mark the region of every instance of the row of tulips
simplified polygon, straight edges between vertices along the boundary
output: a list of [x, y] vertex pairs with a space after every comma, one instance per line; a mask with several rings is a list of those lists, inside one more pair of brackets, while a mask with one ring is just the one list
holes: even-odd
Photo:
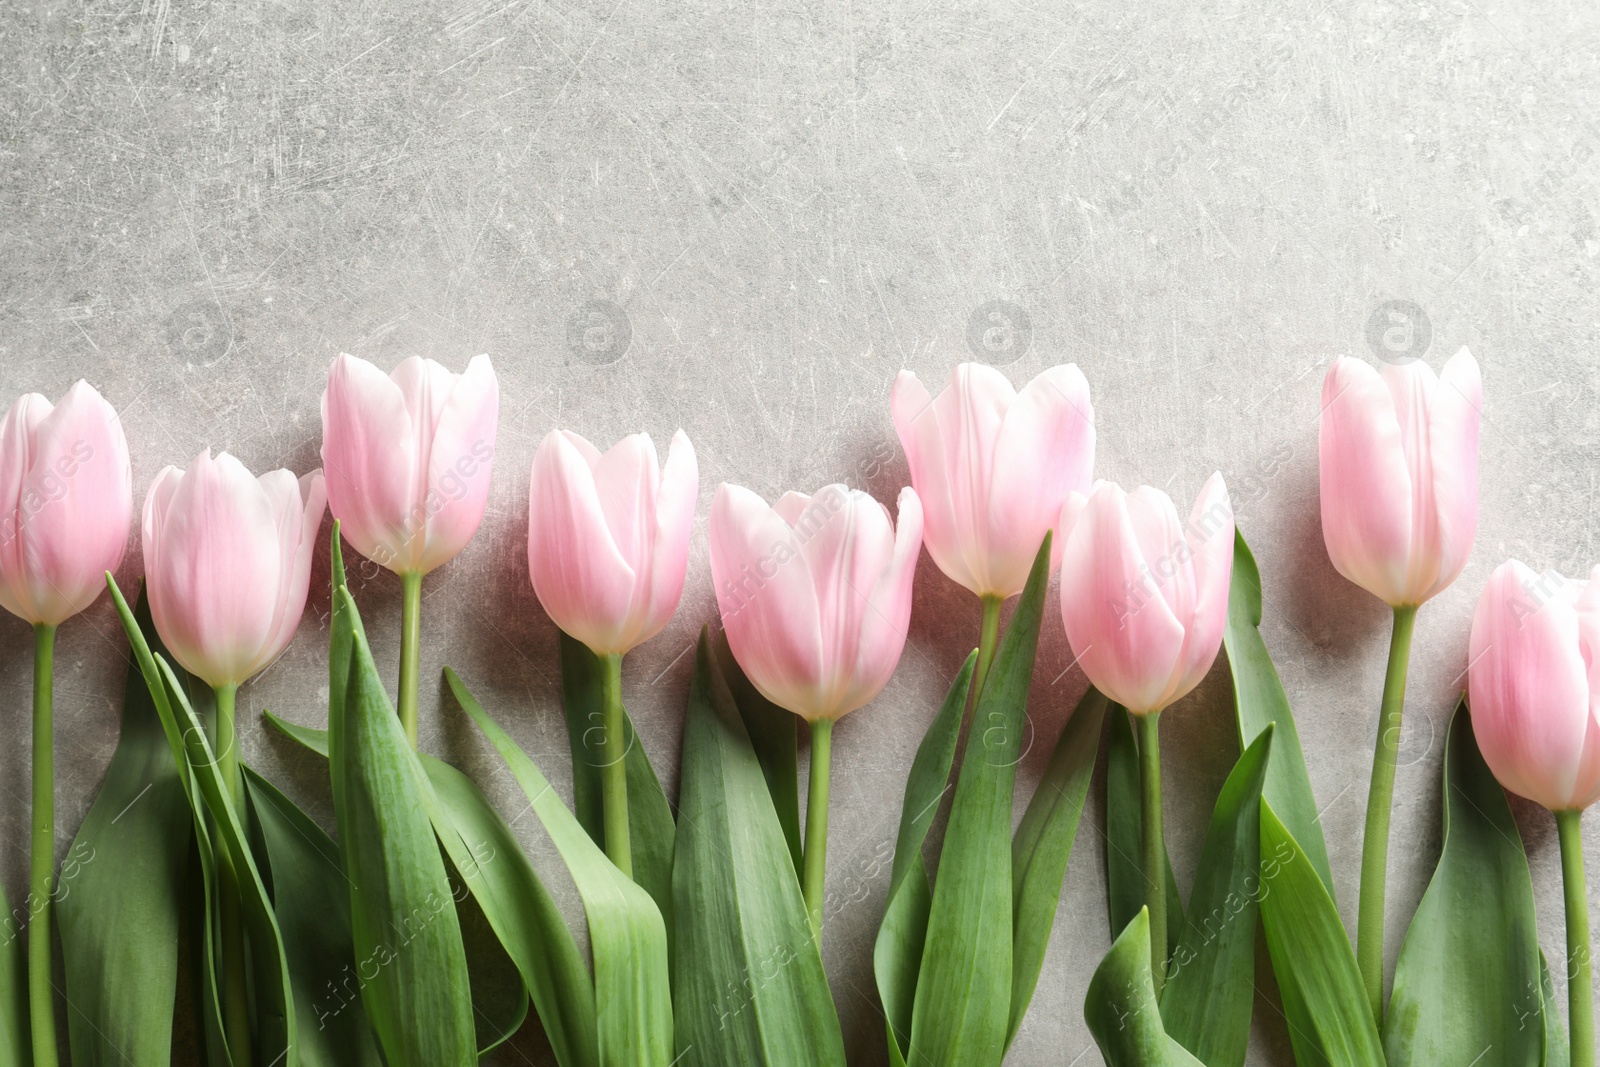
[[[893, 1064], [997, 1064], [1016, 1037], [1037, 979], [1098, 752], [1106, 748], [1106, 892], [1114, 945], [1092, 978], [1084, 1014], [1108, 1063], [1242, 1065], [1248, 1040], [1259, 919], [1301, 1064], [1464, 1064], [1492, 1046], [1503, 1063], [1595, 1063], [1579, 813], [1600, 795], [1600, 570], [1586, 586], [1509, 562], [1494, 572], [1472, 624], [1469, 719], [1458, 714], [1446, 758], [1446, 843], [1385, 997], [1384, 896], [1396, 752], [1416, 610], [1460, 575], [1476, 532], [1479, 370], [1465, 349], [1438, 375], [1419, 360], [1382, 369], [1341, 358], [1324, 382], [1320, 460], [1324, 540], [1339, 572], [1394, 607], [1394, 632], [1368, 801], [1355, 951], [1339, 922], [1328, 856], [1289, 704], [1260, 636], [1261, 583], [1219, 473], [1204, 483], [1186, 521], [1164, 492], [1094, 481], [1095, 424], [1088, 383], [1075, 365], [1048, 369], [1018, 391], [994, 368], [965, 363], [937, 395], [902, 371], [890, 407], [912, 476], [895, 513], [841, 484], [768, 502], [726, 483], [711, 500], [709, 544], [721, 634], [702, 633], [688, 698], [677, 803], [669, 803], [623, 705], [622, 657], [663, 630], [681, 599], [700, 490], [694, 447], [679, 431], [663, 462], [642, 433], [601, 451], [574, 432], [553, 431], [538, 446], [530, 477], [528, 560], [535, 595], [562, 632], [563, 701], [574, 763], [571, 809], [448, 667], [445, 681], [521, 786], [584, 901], [590, 950], [583, 954], [514, 833], [467, 776], [416, 748], [422, 578], [460, 553], [483, 520], [493, 463], [499, 388], [487, 356], [459, 374], [410, 358], [389, 374], [348, 355], [334, 361], [323, 398], [322, 470], [254, 476], [226, 452], [158, 473], [143, 504], [144, 600], [131, 609], [108, 574], [120, 563], [134, 506], [127, 446], [114, 410], [82, 381], [57, 405], [25, 395], [0, 424], [0, 603], [36, 628], [32, 832], [25, 999], [10, 936], [0, 959], [0, 1063], [58, 1063], [50, 926], [57, 899], [75, 1063], [169, 1063], [180, 940], [191, 946], [196, 1025], [205, 1063], [468, 1064], [516, 1030], [531, 1004], [561, 1065], [844, 1063], [843, 1043], [821, 962], [832, 723], [880, 694], [905, 648], [918, 552], [979, 598], [978, 643], [931, 722], [910, 770], [874, 965]], [[118, 753], [69, 855], [73, 891], [57, 891], [51, 713], [53, 634], [109, 584], [135, 653]], [[300, 623], [324, 509], [335, 517], [327, 727], [268, 721], [328, 763], [337, 826], [333, 839], [240, 758], [234, 714], [237, 689], [281, 655]], [[1166, 861], [1158, 722], [1205, 677], [1226, 646], [1241, 753], [1218, 797], [1187, 905]], [[1047, 580], [1059, 570], [1064, 633], [1090, 684], [1014, 830], [1015, 778]], [[1527, 863], [1496, 780], [1556, 812], [1567, 880], [1569, 1027], [1563, 1032], [1534, 928]], [[397, 698], [379, 678], [344, 571], [339, 537], [400, 578], [403, 591]], [[800, 807], [797, 719], [808, 724], [809, 791]], [[926, 838], [941, 813], [947, 826], [935, 857]]]

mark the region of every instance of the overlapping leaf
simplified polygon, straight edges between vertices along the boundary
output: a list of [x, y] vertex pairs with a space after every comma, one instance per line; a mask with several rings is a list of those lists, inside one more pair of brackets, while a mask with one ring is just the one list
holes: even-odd
[[701, 634], [689, 698], [682, 757], [679, 820], [673, 875], [677, 944], [672, 965], [678, 1067], [793, 1067], [842, 1067], [845, 1061], [842, 1036], [789, 851], [763, 770], [723, 677], [716, 668], [708, 636]]
[[1202, 1067], [1201, 1063], [1164, 1031], [1150, 967], [1151, 956], [1148, 911], [1142, 907], [1114, 942], [1089, 983], [1085, 1003], [1085, 1019], [1108, 1067]]
[[1538, 1067], [1544, 1058], [1545, 1028], [1532, 1022], [1541, 1015], [1540, 958], [1532, 885], [1527, 861], [1508, 802], [1477, 748], [1464, 700], [1456, 711], [1449, 730], [1443, 778], [1444, 841], [1437, 867], [1415, 914], [1401, 950], [1382, 1034], [1389, 1067], [1428, 1067], [1435, 1064], [1469, 1063], [1489, 1048], [1500, 1067]]

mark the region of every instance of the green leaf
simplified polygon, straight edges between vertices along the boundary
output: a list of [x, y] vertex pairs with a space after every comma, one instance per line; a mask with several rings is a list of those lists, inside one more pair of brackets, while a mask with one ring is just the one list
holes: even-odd
[[1443, 777], [1443, 841], [1440, 859], [1402, 945], [1384, 1025], [1384, 1046], [1389, 1067], [1429, 1067], [1434, 1064], [1470, 1063], [1486, 1049], [1493, 1049], [1493, 1061], [1503, 1067], [1537, 1067], [1543, 1060], [1544, 1033], [1528, 1022], [1539, 1009], [1540, 961], [1532, 885], [1527, 860], [1509, 804], [1477, 747], [1464, 700], [1455, 713], [1449, 731]]
[[0, 888], [0, 906], [5, 909], [6, 920], [0, 932], [0, 1067], [27, 1067], [31, 1062], [25, 964], [19, 926], [4, 891]]
[[714, 649], [717, 663], [731, 693], [767, 782], [777, 816], [792, 855], [797, 877], [802, 869], [802, 843], [799, 807], [798, 744], [798, 716], [764, 698], [748, 678], [733, 655], [724, 630], [716, 637]]
[[1373, 1067], [1384, 1063], [1381, 1045], [1354, 954], [1332, 898], [1311, 860], [1275, 813], [1268, 799], [1261, 803], [1261, 917], [1282, 998], [1296, 1060], [1303, 1067], [1326, 1064], [1330, 1067]]
[[[470, 1067], [477, 1062], [469, 976], [452, 889], [428, 811], [437, 801], [382, 686], [353, 600], [346, 586], [336, 585], [330, 651], [330, 764], [339, 846], [349, 886], [355, 953], [363, 1000], [389, 1067]], [[342, 572], [336, 528], [333, 540], [336, 578]]]
[[[290, 986], [281, 933], [260, 872], [253, 859], [243, 821], [247, 813], [235, 812], [202, 724], [184, 692], [184, 684], [166, 660], [152, 653], [116, 582], [107, 574], [109, 590], [154, 703], [170, 748], [185, 783], [204, 863], [209, 855], [210, 830], [234, 859], [245, 931], [250, 943], [255, 1007], [253, 1045], [267, 1061], [297, 1067], [299, 1061]], [[208, 1039], [215, 1042], [215, 953], [207, 921], [206, 959], [214, 962], [207, 970]], [[214, 880], [214, 869], [207, 862], [207, 892]]]
[[1571, 1062], [1568, 1038], [1559, 1013], [1554, 987], [1547, 961], [1541, 948], [1539, 956], [1540, 974], [1540, 1003], [1543, 1020], [1543, 1064], [1547, 1067], [1570, 1067]]
[[650, 895], [617, 869], [566, 807], [539, 769], [472, 697], [454, 671], [446, 667], [444, 676], [457, 700], [505, 761], [567, 866], [585, 906], [594, 961], [594, 987], [599, 1040], [599, 1062], [605, 1067], [666, 1064], [672, 1057], [673, 1025], [665, 925]]
[[976, 705], [935, 879], [922, 965], [915, 993], [909, 1061], [934, 1067], [982, 1067], [999, 1064], [1006, 1044], [1012, 983], [1013, 944], [1011, 839], [1013, 791], [1048, 574], [1050, 538], [1047, 534]]
[[[603, 814], [600, 768], [605, 765], [602, 725], [604, 717], [604, 662], [580, 642], [561, 631], [560, 644], [563, 689], [574, 782], [574, 814], [597, 845], [604, 849]], [[675, 826], [672, 810], [625, 708], [623, 722], [630, 833], [630, 851], [634, 881], [648, 891], [656, 903], [665, 923], [670, 947], [672, 937], [671, 872]]]
[[709, 636], [702, 630], [689, 697], [680, 774], [680, 818], [673, 873], [678, 940], [673, 965], [674, 1008], [677, 1022], [675, 1067], [792, 1067], [842, 1067], [845, 1061], [841, 1031], [788, 848], [763, 771], [721, 672], [715, 668]]
[[931, 902], [931, 887], [922, 848], [941, 801], [950, 791], [949, 779], [978, 652], [970, 653], [920, 744], [912, 764], [905, 790], [885, 911], [874, 946], [874, 969], [886, 1019], [887, 1036], [893, 1062], [903, 1067], [911, 1028], [916, 985], [922, 957]]
[[[1106, 828], [1106, 873], [1109, 916], [1113, 938], [1123, 932], [1146, 904], [1142, 860], [1142, 810], [1138, 746], [1131, 715], [1120, 705], [1113, 703], [1110, 707], [1108, 733]], [[1176, 950], [1183, 930], [1184, 908], [1169, 857], [1167, 863], [1167, 939], [1169, 956]]]
[[1085, 1003], [1084, 1016], [1108, 1067], [1202, 1067], [1201, 1062], [1165, 1033], [1152, 979], [1148, 912], [1143, 906], [1116, 939], [1089, 982]]
[[1092, 687], [1085, 692], [1062, 731], [1049, 764], [1017, 831], [1012, 849], [1013, 891], [1013, 967], [1006, 1047], [1014, 1040], [1034, 991], [1052, 931], [1065, 874], [1099, 748], [1101, 730], [1107, 706], [1107, 699]]
[[1239, 758], [1219, 794], [1203, 846], [1191, 899], [1161, 996], [1161, 1012], [1166, 1032], [1209, 1067], [1242, 1067], [1245, 1061], [1255, 992], [1254, 963], [1260, 882], [1260, 804], [1275, 727], [1269, 723]]
[[247, 766], [243, 771], [262, 850], [257, 852], [257, 863], [270, 872], [273, 906], [281, 927], [294, 998], [300, 1060], [308, 1067], [381, 1067], [381, 1060], [360, 998], [348, 907], [349, 891], [334, 843], [321, 828], [279, 790]]
[[[185, 873], [194, 821], [175, 760], [138, 663], [130, 663], [124, 690], [122, 722], [118, 745], [96, 798], [73, 841], [59, 879], [57, 907], [73, 1063], [87, 1066], [166, 1062], [170, 1061]], [[26, 1064], [31, 1058], [22, 1044], [20, 1058], [11, 1057], [10, 1040], [26, 1034], [26, 1008], [19, 1022], [0, 1020], [0, 1064]], [[11, 1003], [12, 960], [8, 954], [20, 943], [10, 932], [0, 950], [0, 1008]], [[143, 595], [134, 616], [153, 648], [160, 648]]]
[[480, 1058], [507, 1041], [519, 1030], [527, 1017], [530, 999], [518, 965], [504, 947], [494, 925], [483, 910], [466, 879], [453, 863], [448, 863], [449, 873], [467, 964], [475, 1031], [475, 1043]]
[[1335, 892], [1318, 811], [1296, 727], [1286, 694], [1259, 631], [1262, 614], [1262, 593], [1259, 569], [1242, 534], [1236, 531], [1227, 623], [1223, 637], [1233, 682], [1241, 752], [1270, 724], [1275, 724], [1276, 735], [1263, 794], [1316, 870], [1330, 896]]
[[[594, 1067], [598, 1049], [593, 983], [582, 955], [553, 900], [511, 830], [476, 785], [459, 770], [429, 755], [420, 757], [439, 804], [434, 829], [446, 852], [454, 876], [464, 881], [478, 907], [519, 971], [561, 1067]], [[267, 721], [287, 736], [322, 756], [327, 756], [327, 731], [295, 725], [266, 712]], [[470, 981], [476, 991], [491, 969], [480, 960], [480, 945], [465, 941]]]

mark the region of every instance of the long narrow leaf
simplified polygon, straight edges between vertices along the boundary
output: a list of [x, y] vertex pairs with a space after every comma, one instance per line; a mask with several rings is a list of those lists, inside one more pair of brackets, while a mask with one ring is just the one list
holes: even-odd
[[1142, 907], [1114, 942], [1089, 982], [1084, 1009], [1085, 1018], [1108, 1067], [1202, 1067], [1201, 1062], [1165, 1033], [1152, 979], [1148, 911]]
[[678, 1067], [792, 1067], [841, 1067], [845, 1062], [842, 1035], [786, 843], [763, 772], [722, 674], [715, 667], [708, 636], [702, 631], [689, 697], [681, 766], [679, 822], [673, 877], [678, 943], [672, 967]]
[[1011, 839], [1013, 791], [1048, 574], [1050, 538], [1047, 534], [976, 705], [937, 871], [920, 976], [916, 987], [909, 1062], [934, 1067], [986, 1067], [999, 1064], [1006, 1044], [1011, 996], [1013, 939]]
[[1106, 698], [1091, 687], [1085, 692], [1062, 731], [1049, 764], [1024, 815], [1013, 842], [1013, 970], [1006, 1047], [1014, 1040], [1035, 989], [1053, 927], [1063, 880], [1086, 799], [1107, 706]]
[[360, 999], [348, 907], [349, 893], [335, 844], [319, 826], [269, 782], [247, 766], [243, 773], [263, 852], [257, 852], [257, 863], [269, 872], [274, 910], [281, 928], [294, 997], [299, 1054], [305, 1067], [382, 1067], [378, 1049]]
[[[96, 799], [72, 843], [57, 893], [72, 1062], [87, 1067], [170, 1061], [172, 1041], [172, 1007], [177, 983], [179, 931], [182, 925], [185, 871], [194, 822], [179, 773], [139, 664], [130, 661], [124, 692], [120, 739]], [[4, 1050], [7, 1041], [26, 1032], [26, 1011], [16, 1025], [0, 1019], [0, 1064], [25, 1064], [29, 1055], [13, 1059]], [[10, 1001], [8, 951], [18, 942], [10, 935], [0, 951], [0, 1012]], [[159, 648], [145, 597], [141, 595], [134, 619], [154, 648]]]
[[1333, 901], [1313, 863], [1276, 814], [1268, 800], [1261, 803], [1261, 917], [1282, 998], [1297, 1064], [1336, 1067], [1375, 1067], [1384, 1063], [1381, 1044], [1351, 946]]
[[595, 970], [595, 996], [601, 1064], [605, 1067], [628, 1065], [660, 1065], [671, 1059], [672, 1019], [665, 926], [652, 898], [611, 863], [554, 791], [539, 769], [472, 697], [454, 671], [446, 667], [445, 676], [455, 698], [503, 758], [565, 862], [586, 908]]
[[1259, 569], [1242, 533], [1236, 531], [1228, 613], [1224, 640], [1234, 687], [1237, 723], [1242, 752], [1270, 722], [1275, 725], [1276, 735], [1263, 793], [1318, 874], [1330, 896], [1335, 892], [1318, 811], [1296, 727], [1285, 691], [1259, 631], [1262, 615], [1262, 591]]
[[1570, 1067], [1571, 1061], [1568, 1037], [1560, 1016], [1555, 992], [1546, 957], [1541, 948], [1539, 961], [1540, 967], [1540, 1002], [1543, 1019], [1543, 1067]]
[[878, 989], [884, 1007], [891, 1060], [899, 1067], [905, 1063], [905, 1050], [909, 1042], [916, 985], [924, 948], [932, 890], [922, 849], [940, 802], [950, 791], [949, 780], [977, 657], [977, 651], [970, 653], [918, 748], [906, 783], [885, 912], [875, 943], [874, 966]]
[[797, 876], [802, 868], [802, 849], [799, 810], [798, 745], [798, 717], [766, 699], [748, 679], [733, 655], [724, 630], [716, 638], [714, 650], [717, 665], [726, 682], [767, 781], [775, 811], [792, 855]]
[[1435, 1064], [1469, 1063], [1488, 1048], [1499, 1067], [1538, 1067], [1543, 1058], [1544, 1034], [1527, 1020], [1539, 1006], [1540, 959], [1531, 875], [1513, 816], [1502, 789], [1478, 751], [1464, 700], [1456, 711], [1449, 730], [1443, 776], [1444, 816], [1442, 852], [1433, 876], [1415, 914], [1399, 955], [1389, 1007], [1384, 1019], [1384, 1046], [1389, 1067], [1430, 1067]]
[[[349, 887], [354, 945], [363, 1001], [389, 1067], [471, 1067], [477, 1059], [468, 970], [450, 882], [428, 813], [432, 791], [381, 684], [354, 601], [346, 586], [334, 588], [333, 633], [330, 650], [330, 763], [339, 846]], [[336, 529], [332, 554], [340, 556]], [[336, 562], [336, 582], [343, 566]]]
[[1161, 996], [1161, 1010], [1165, 1031], [1209, 1067], [1241, 1067], [1245, 1064], [1254, 996], [1254, 961], [1259, 901], [1262, 890], [1260, 879], [1260, 804], [1275, 727], [1269, 723], [1236, 762], [1216, 801], [1200, 859], [1193, 892]]

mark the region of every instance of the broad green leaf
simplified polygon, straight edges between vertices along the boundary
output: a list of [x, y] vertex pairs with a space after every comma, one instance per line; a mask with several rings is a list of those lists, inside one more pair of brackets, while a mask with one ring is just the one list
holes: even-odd
[[567, 866], [586, 908], [594, 966], [594, 983], [600, 1064], [606, 1067], [665, 1064], [672, 1058], [673, 1026], [665, 925], [651, 896], [617, 869], [567, 808], [538, 768], [473, 698], [454, 671], [446, 667], [444, 676], [457, 700], [506, 763]]
[[[604, 716], [603, 661], [577, 640], [562, 632], [560, 637], [563, 695], [572, 760], [575, 815], [597, 845], [604, 849], [603, 811], [600, 771], [605, 762], [602, 725]], [[671, 871], [675, 825], [672, 810], [628, 714], [624, 708], [625, 757], [633, 880], [650, 893], [663, 917], [670, 945], [672, 936]]]
[[17, 921], [4, 891], [0, 888], [0, 907], [5, 908], [6, 921], [0, 928], [0, 1067], [27, 1067], [31, 1060], [29, 1033], [25, 962]]
[[1084, 1017], [1108, 1067], [1202, 1067], [1201, 1063], [1164, 1031], [1152, 979], [1148, 910], [1142, 907], [1118, 937], [1090, 980], [1085, 1001]]
[[[518, 966], [505, 949], [495, 927], [482, 908], [466, 879], [452, 862], [448, 862], [449, 875], [467, 963], [476, 1045], [480, 1059], [508, 1040], [520, 1029], [527, 1017], [530, 999]], [[442, 842], [444, 837], [435, 826]]]
[[1305, 1067], [1327, 1063], [1331, 1067], [1375, 1067], [1384, 1063], [1381, 1044], [1351, 945], [1334, 903], [1312, 862], [1266, 800], [1261, 803], [1261, 917], [1282, 999], [1297, 1063]]
[[1471, 720], [1463, 700], [1456, 711], [1449, 730], [1443, 776], [1443, 845], [1437, 867], [1409, 928], [1396, 967], [1393, 990], [1384, 1021], [1384, 1046], [1389, 1067], [1430, 1067], [1435, 1064], [1470, 1063], [1486, 1049], [1493, 1049], [1493, 1061], [1502, 1067], [1538, 1067], [1543, 1057], [1543, 1028], [1529, 1023], [1539, 1005], [1540, 959], [1532, 884], [1527, 861], [1509, 804], [1475, 744]]
[[709, 637], [702, 631], [690, 690], [681, 761], [679, 821], [673, 876], [678, 941], [672, 967], [678, 1067], [842, 1067], [845, 1061], [841, 1031], [788, 848], [763, 771], [721, 672], [715, 666]]
[[1052, 930], [1065, 874], [1099, 748], [1102, 724], [1107, 706], [1106, 698], [1091, 687], [1085, 692], [1062, 731], [1049, 764], [1022, 819], [1012, 846], [1013, 896], [1013, 970], [1006, 1047], [1014, 1040], [1035, 989]]
[[989, 1067], [1000, 1063], [1006, 1043], [1012, 983], [1013, 944], [1011, 839], [1013, 791], [1048, 574], [1050, 538], [1047, 534], [976, 705], [935, 878], [921, 971], [916, 987], [908, 1062], [931, 1067]]
[[[389, 1067], [471, 1067], [477, 1061], [469, 975], [450, 881], [428, 814], [433, 792], [394, 712], [374, 664], [357, 609], [347, 587], [338, 584], [333, 593], [334, 608], [330, 657], [330, 764], [339, 846], [349, 888], [353, 939], [363, 1001]], [[337, 529], [332, 554], [339, 556]]]
[[[57, 904], [72, 1059], [85, 1067], [170, 1061], [185, 873], [194, 822], [179, 773], [147, 685], [137, 663], [130, 663], [124, 690], [119, 742], [96, 798], [73, 841], [59, 879]], [[30, 1055], [8, 1056], [7, 1041], [26, 1032], [26, 1009], [18, 1024], [0, 1020], [0, 1064], [27, 1064]], [[3, 955], [19, 943], [10, 933], [0, 951], [0, 998], [9, 1005], [10, 959]], [[161, 649], [142, 594], [134, 618], [153, 648]]]
[[[440, 806], [435, 831], [449, 858], [453, 875], [464, 881], [481, 912], [518, 968], [561, 1067], [594, 1067], [598, 1050], [593, 985], [586, 963], [556, 905], [511, 830], [474, 783], [454, 767], [426, 754], [421, 759]], [[318, 754], [327, 757], [327, 731], [291, 724], [267, 712], [265, 717], [276, 729]], [[488, 968], [478, 958], [475, 944], [467, 942], [469, 976], [475, 991]]]
[[[295, 1067], [299, 1064], [289, 978], [280, 930], [260, 872], [253, 859], [244, 825], [245, 813], [234, 810], [218, 764], [206, 738], [206, 730], [186, 696], [184, 684], [165, 659], [153, 654], [118, 587], [108, 572], [107, 584], [153, 701], [189, 799], [203, 860], [208, 854], [208, 833], [216, 833], [218, 845], [233, 857], [240, 896], [241, 915], [250, 945], [254, 1000], [254, 1047], [267, 1061]], [[215, 948], [208, 944], [206, 958], [215, 962]], [[214, 982], [215, 966], [207, 968], [207, 982]], [[207, 998], [214, 1005], [214, 984]]]
[[913, 761], [905, 789], [885, 913], [875, 942], [874, 967], [878, 989], [884, 1008], [891, 1061], [899, 1067], [905, 1064], [905, 1047], [909, 1041], [917, 979], [922, 957], [931, 900], [931, 887], [922, 848], [940, 803], [950, 790], [949, 780], [977, 657], [976, 650], [969, 655], [922, 740]]
[[1262, 892], [1260, 876], [1260, 802], [1276, 726], [1268, 724], [1239, 758], [1219, 794], [1206, 836], [1187, 913], [1181, 923], [1181, 934], [1161, 996], [1161, 1012], [1166, 1032], [1209, 1067], [1242, 1067], [1245, 1061], [1255, 992], [1254, 963], [1259, 898]]
[[[1107, 772], [1106, 835], [1106, 870], [1108, 909], [1113, 939], [1126, 929], [1146, 903], [1142, 862], [1142, 813], [1138, 746], [1131, 715], [1120, 705], [1112, 703], [1109, 707]], [[1184, 925], [1184, 908], [1169, 857], [1166, 866], [1168, 955], [1176, 950]]]
[[1546, 958], [1541, 948], [1539, 957], [1540, 973], [1540, 1003], [1543, 1019], [1543, 1067], [1570, 1067], [1571, 1062], [1568, 1038], [1560, 1016], [1553, 983]]
[[802, 869], [802, 844], [799, 799], [797, 716], [766, 699], [749, 680], [733, 655], [724, 630], [717, 635], [714, 648], [717, 664], [725, 679], [767, 781], [777, 816], [792, 855], [797, 876]]
[[1335, 892], [1318, 810], [1288, 698], [1259, 631], [1262, 615], [1262, 591], [1259, 569], [1242, 533], [1236, 531], [1228, 613], [1224, 641], [1234, 686], [1237, 724], [1242, 752], [1269, 723], [1275, 725], [1277, 733], [1262, 795], [1278, 814], [1318, 874], [1330, 896]]
[[324, 831], [273, 785], [247, 766], [244, 775], [262, 851], [256, 852], [257, 863], [268, 873], [274, 909], [281, 927], [294, 998], [300, 1060], [308, 1067], [381, 1067], [381, 1060], [360, 997], [349, 918], [348, 891], [337, 848]]

